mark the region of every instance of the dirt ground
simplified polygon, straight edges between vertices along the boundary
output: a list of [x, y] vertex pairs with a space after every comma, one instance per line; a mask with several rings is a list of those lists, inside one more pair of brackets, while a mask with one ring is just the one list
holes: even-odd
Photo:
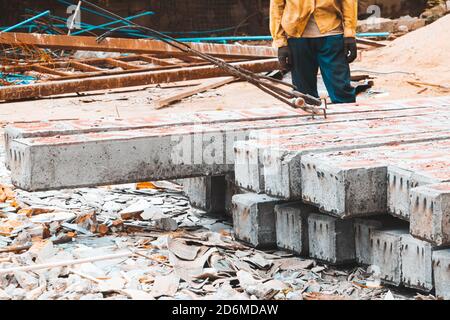
[[[0, 103], [0, 121], [2, 125], [12, 122], [81, 118], [79, 119], [116, 118], [123, 118], [147, 116], [156, 113], [236, 109], [272, 107], [276, 105], [283, 105], [278, 100], [266, 94], [249, 84], [242, 83], [235, 83], [188, 98], [169, 107], [161, 110], [156, 109], [156, 101], [161, 98], [167, 97], [186, 88], [176, 88], [164, 89], [153, 86], [137, 87], [99, 92], [88, 93], [80, 95], [68, 95], [29, 101]], [[436, 81], [435, 77], [426, 78], [422, 77], [418, 78], [413, 75], [397, 73], [386, 75], [377, 75], [374, 80], [375, 84], [371, 91], [359, 95], [357, 101], [363, 101], [369, 99], [386, 100], [417, 97], [435, 96], [449, 94], [449, 91], [431, 87], [419, 87], [411, 85], [407, 81]], [[355, 65], [355, 70], [366, 70], [363, 60]]]

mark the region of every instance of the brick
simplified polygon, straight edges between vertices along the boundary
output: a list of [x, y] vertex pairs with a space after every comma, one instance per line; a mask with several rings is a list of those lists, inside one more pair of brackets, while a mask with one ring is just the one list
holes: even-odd
[[280, 200], [260, 194], [250, 193], [234, 195], [233, 198], [233, 227], [236, 238], [249, 244], [257, 248], [264, 248], [275, 247], [277, 239], [276, 234], [275, 214], [274, 209], [275, 205], [279, 204]]
[[434, 283], [436, 296], [446, 300], [450, 300], [450, 249], [446, 249], [444, 250], [437, 250], [433, 252], [433, 263]]
[[276, 226], [277, 246], [282, 249], [288, 250], [303, 256], [308, 256], [309, 251], [308, 230], [308, 214], [318, 211], [315, 208], [304, 204], [300, 202], [295, 202], [293, 203], [288, 203], [275, 206], [276, 220]]
[[355, 239], [353, 226], [353, 222], [349, 220], [342, 220], [323, 214], [310, 214], [308, 218], [309, 244], [310, 257], [332, 264], [340, 264], [351, 263], [355, 261]]
[[437, 246], [450, 245], [450, 183], [443, 183], [439, 184], [432, 184], [411, 189], [410, 196], [410, 232], [414, 236], [427, 241]]
[[408, 229], [388, 229], [386, 230], [374, 230], [371, 235], [372, 259], [372, 266], [378, 267], [380, 271], [380, 279], [385, 283], [398, 286], [402, 283], [401, 249], [401, 237], [408, 234]]
[[433, 281], [432, 262], [433, 246], [429, 243], [415, 238], [410, 235], [405, 235], [401, 237], [401, 254], [402, 276], [402, 282], [404, 286], [422, 291], [429, 292], [433, 289]]

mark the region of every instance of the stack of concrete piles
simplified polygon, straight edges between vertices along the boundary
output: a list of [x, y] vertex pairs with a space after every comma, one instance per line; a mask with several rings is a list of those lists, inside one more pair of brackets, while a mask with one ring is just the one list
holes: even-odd
[[450, 250], [442, 249], [450, 243], [450, 188], [446, 181], [450, 181], [450, 97], [383, 102], [375, 102], [330, 106], [327, 120], [321, 117], [314, 119], [300, 111], [278, 107], [237, 111], [217, 111], [126, 120], [66, 121], [15, 124], [5, 129], [7, 165], [11, 170], [12, 181], [17, 187], [30, 191], [103, 185], [154, 180], [182, 179], [192, 204], [209, 212], [228, 211], [233, 217], [236, 237], [256, 247], [278, 247], [334, 264], [355, 263], [378, 266], [380, 278], [387, 283], [429, 291], [435, 289], [439, 296], [450, 297]]
[[[318, 124], [312, 122], [307, 126], [299, 126], [251, 131], [248, 140], [235, 143], [235, 183], [247, 192], [233, 197], [234, 230], [238, 238], [257, 247], [277, 247], [332, 264], [358, 263], [372, 268], [383, 283], [412, 288], [426, 292], [435, 291], [437, 296], [450, 300], [450, 232], [450, 112], [448, 97], [436, 100], [429, 114], [424, 107], [417, 114], [388, 118]], [[414, 105], [414, 101], [402, 101], [406, 105]], [[387, 115], [393, 111], [383, 111]]]

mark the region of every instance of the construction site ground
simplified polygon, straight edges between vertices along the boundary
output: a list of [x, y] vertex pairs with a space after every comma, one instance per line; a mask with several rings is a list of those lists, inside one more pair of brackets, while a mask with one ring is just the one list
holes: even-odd
[[[14, 198], [31, 206], [42, 205], [64, 208], [68, 211], [96, 211], [96, 218], [87, 217], [77, 225], [85, 225], [73, 242], [41, 248], [37, 247], [23, 253], [6, 252], [0, 253], [0, 264], [13, 262], [21, 265], [40, 258], [45, 263], [46, 256], [60, 256], [60, 260], [82, 259], [117, 254], [116, 260], [92, 261], [70, 267], [37, 270], [32, 273], [17, 270], [11, 275], [0, 277], [0, 299], [160, 299], [276, 299], [283, 300], [362, 299], [434, 299], [414, 290], [380, 285], [365, 268], [354, 266], [334, 267], [309, 259], [297, 257], [288, 252], [256, 250], [234, 240], [231, 221], [223, 216], [209, 216], [191, 207], [180, 186], [171, 182], [159, 182], [142, 187], [135, 184], [89, 188], [34, 192], [15, 190]], [[65, 119], [138, 118], [160, 113], [179, 113], [195, 111], [243, 109], [282, 106], [281, 102], [263, 93], [248, 83], [237, 82], [193, 96], [160, 110], [156, 108], [158, 100], [202, 82], [202, 79], [169, 84], [153, 85], [44, 98], [31, 101], [1, 103], [0, 120], [3, 127], [12, 122], [59, 120]], [[402, 38], [395, 50], [406, 59], [402, 62], [391, 57], [390, 46], [363, 52], [352, 66], [355, 73], [373, 75], [374, 87], [358, 96], [358, 101], [373, 100], [377, 101], [420, 97], [433, 97], [449, 94], [450, 72], [447, 60], [442, 61], [443, 56], [430, 57], [425, 67], [417, 67], [401, 44]], [[139, 222], [115, 234], [103, 236], [83, 233], [95, 219], [107, 219], [111, 211], [120, 211], [139, 201], [157, 207], [178, 222], [177, 241], [168, 239], [169, 231], [138, 231], [149, 226]], [[4, 166], [2, 146], [0, 171], [1, 185], [10, 185], [9, 171]], [[0, 246], [25, 244], [34, 236], [31, 232], [24, 232], [11, 243], [4, 243]], [[128, 248], [134, 251], [133, 257], [122, 255]], [[417, 45], [427, 36], [419, 34]], [[386, 63], [380, 63], [380, 56], [384, 57]], [[198, 277], [198, 268], [204, 270]], [[2, 215], [9, 207], [5, 204]], [[207, 260], [210, 267], [203, 268]], [[192, 272], [197, 274], [195, 278], [190, 277]], [[448, 57], [449, 50], [442, 49]], [[185, 247], [187, 242], [190, 246], [188, 251]]]
[[[105, 117], [110, 118], [125, 118], [147, 116], [157, 113], [171, 113], [195, 111], [245, 109], [252, 107], [265, 108], [284, 105], [274, 98], [265, 94], [254, 88], [251, 84], [239, 82], [205, 92], [183, 100], [165, 109], [156, 110], [156, 101], [161, 98], [167, 97], [186, 89], [185, 85], [195, 85], [203, 82], [199, 80], [186, 82], [169, 84], [144, 86], [87, 93], [76, 95], [66, 95], [29, 101], [3, 103], [0, 115], [0, 121], [4, 125], [10, 122], [23, 121], [40, 121], [77, 118], [82, 119], [88, 119]], [[448, 82], [448, 73], [438, 74], [430, 74], [426, 77], [397, 73], [376, 75], [372, 91], [377, 93], [363, 93], [358, 96], [358, 101], [371, 100], [380, 101], [407, 98], [447, 95], [449, 91], [431, 86], [419, 87], [409, 84], [408, 81], [416, 81], [436, 83], [443, 83]], [[386, 72], [386, 68], [378, 69], [361, 61], [352, 66], [356, 70], [365, 70]]]
[[[17, 121], [36, 121], [65, 119], [120, 118], [143, 117], [158, 113], [181, 113], [189, 111], [243, 109], [256, 106], [269, 108], [283, 103], [255, 89], [251, 84], [239, 82], [193, 96], [165, 109], [155, 110], [155, 101], [185, 89], [185, 85], [196, 85], [202, 81], [190, 81], [158, 86], [154, 85], [96, 92], [87, 94], [61, 96], [29, 101], [2, 104], [0, 119], [3, 125]], [[235, 288], [231, 285], [207, 286], [193, 292], [189, 290], [180, 290], [177, 294], [171, 293], [173, 298], [184, 299], [209, 298], [213, 299], [240, 298], [312, 299], [401, 299], [426, 298], [413, 290], [365, 285], [370, 275], [361, 267], [349, 266], [336, 268], [313, 261], [295, 257], [288, 252], [262, 252], [235, 242], [243, 256], [261, 260], [267, 264], [262, 267], [250, 262], [248, 266], [254, 271], [265, 273], [261, 278], [279, 286], [280, 291], [267, 293], [262, 285], [254, 292]], [[2, 294], [13, 299], [33, 298], [50, 299], [120, 299], [156, 297], [135, 290], [131, 280], [127, 281], [121, 275], [125, 271], [119, 270], [117, 275], [110, 277], [110, 287], [105, 288], [89, 279], [95, 272], [84, 266], [80, 272], [59, 278], [57, 282], [51, 281], [44, 286], [40, 285], [39, 278], [24, 279], [33, 290], [27, 292], [12, 285], [3, 287]], [[135, 184], [108, 188], [39, 192], [38, 198], [49, 204], [56, 204], [52, 200], [78, 198], [80, 193], [92, 198], [99, 197], [97, 205], [104, 206], [104, 191], [111, 196], [110, 203], [118, 205], [122, 210], [126, 206], [119, 198], [126, 194], [129, 199], [141, 198], [151, 202], [164, 196], [167, 210], [179, 209], [180, 201], [183, 207], [182, 217], [199, 228], [188, 232], [188, 237], [204, 237], [206, 232], [213, 239], [218, 237], [232, 248], [231, 232], [232, 224], [219, 217], [209, 217], [190, 207], [188, 199], [179, 193], [170, 201], [173, 194], [155, 191], [155, 195], [135, 194]], [[164, 234], [150, 234], [144, 236], [119, 234], [115, 236], [99, 237], [81, 237], [70, 245], [54, 245], [61, 253], [74, 250], [92, 250], [91, 255], [107, 254], [114, 251], [110, 246], [138, 247], [142, 245], [154, 246], [151, 261], [141, 257], [138, 261], [144, 265], [153, 264], [154, 272], [159, 273], [161, 268], [171, 268], [166, 247], [154, 245], [153, 241], [164, 241]], [[358, 101], [373, 99], [377, 100], [445, 95], [445, 90], [429, 87], [421, 94], [422, 89], [408, 84], [407, 80], [418, 80], [414, 76], [401, 74], [377, 75], [373, 90], [385, 94], [360, 94]], [[1, 161], [2, 184], [9, 184], [8, 172]], [[275, 263], [287, 264], [286, 269], [270, 273]], [[365, 70], [374, 68], [359, 61], [355, 68]], [[105, 276], [107, 268], [103, 270], [94, 264], [97, 273]], [[31, 194], [18, 192], [18, 198], [25, 199]], [[130, 266], [118, 264], [130, 273]], [[225, 282], [233, 284], [233, 278], [227, 278]], [[74, 202], [81, 207], [87, 204], [82, 202]], [[437, 81], [435, 77], [421, 81]], [[178, 281], [168, 278], [160, 281]], [[216, 224], [223, 228], [210, 228]], [[146, 281], [142, 277], [133, 281]], [[295, 272], [304, 273], [299, 278]], [[1, 260], [10, 255], [2, 254]], [[293, 286], [287, 289], [286, 282]], [[93, 210], [98, 209], [90, 204]]]

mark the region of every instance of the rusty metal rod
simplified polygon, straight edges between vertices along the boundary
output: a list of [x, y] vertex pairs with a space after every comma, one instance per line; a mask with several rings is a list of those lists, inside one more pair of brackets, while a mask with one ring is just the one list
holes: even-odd
[[[275, 86], [261, 80], [271, 81], [274, 80], [268, 77], [262, 78], [258, 75], [233, 66], [219, 59], [192, 48], [187, 43], [181, 42], [176, 39], [150, 28], [139, 25], [134, 22], [126, 20], [127, 22], [131, 23], [131, 26], [123, 26], [115, 28], [98, 37], [99, 42], [105, 39], [108, 35], [126, 27], [140, 30], [179, 50], [199, 57], [217, 66], [232, 75], [248, 82], [254, 85], [263, 91], [292, 107], [299, 108], [309, 113], [318, 114], [322, 111], [325, 117], [325, 109], [313, 107], [316, 106], [321, 106], [322, 102], [320, 99], [298, 92], [294, 93], [280, 88], [274, 89]], [[125, 21], [125, 18], [118, 15], [88, 1], [84, 1], [84, 3], [107, 14], [115, 17], [120, 20]], [[299, 96], [303, 98], [306, 103], [312, 105], [307, 107], [296, 105], [295, 103], [288, 100], [285, 98], [298, 98]], [[275, 83], [293, 87], [278, 80]]]

